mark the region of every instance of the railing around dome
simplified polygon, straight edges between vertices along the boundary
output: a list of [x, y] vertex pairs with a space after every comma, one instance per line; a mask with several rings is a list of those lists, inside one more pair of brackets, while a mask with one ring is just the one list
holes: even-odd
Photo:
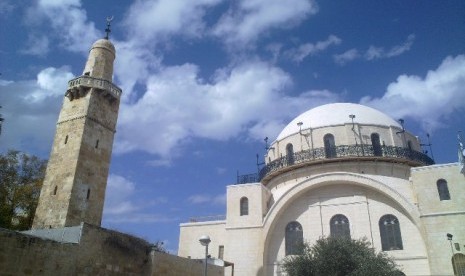
[[418, 165], [430, 165], [435, 163], [428, 155], [407, 148], [392, 146], [382, 146], [379, 148], [375, 148], [371, 145], [340, 145], [329, 148], [319, 148], [296, 152], [290, 156], [284, 156], [270, 162], [263, 167], [258, 174], [250, 174], [237, 177], [237, 184], [242, 184], [254, 182], [260, 181], [270, 174], [286, 169], [292, 166], [318, 161], [329, 161], [353, 157], [357, 158], [364, 157], [375, 158], [381, 160], [391, 160], [399, 159], [399, 161], [409, 162]]

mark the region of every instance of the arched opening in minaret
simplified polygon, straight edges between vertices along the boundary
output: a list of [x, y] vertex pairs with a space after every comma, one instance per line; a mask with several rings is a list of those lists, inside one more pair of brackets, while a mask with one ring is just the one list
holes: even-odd
[[56, 195], [57, 193], [57, 186], [54, 187], [53, 195]]
[[95, 148], [97, 149], [99, 145], [99, 139], [96, 140]]
[[68, 135], [66, 135], [65, 139], [64, 144], [67, 144], [68, 140]]
[[90, 196], [90, 189], [87, 190], [86, 200], [89, 200]]

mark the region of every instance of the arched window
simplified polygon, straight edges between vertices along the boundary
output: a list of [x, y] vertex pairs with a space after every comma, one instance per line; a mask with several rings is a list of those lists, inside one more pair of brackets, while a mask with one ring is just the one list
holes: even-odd
[[453, 255], [452, 259], [452, 263], [454, 274], [455, 275], [465, 275], [465, 255], [460, 253], [457, 253]]
[[345, 216], [341, 214], [336, 214], [338, 215], [333, 216], [330, 221], [330, 236], [334, 238], [349, 238], [350, 240], [350, 226], [349, 221], [346, 216]]
[[409, 140], [407, 143], [408, 148], [411, 152], [413, 149], [412, 142]]
[[303, 230], [301, 224], [298, 222], [295, 221], [288, 223], [285, 230], [285, 250], [286, 256], [289, 255], [296, 255], [301, 254], [303, 246]]
[[57, 193], [57, 186], [54, 187], [53, 195], [56, 195]]
[[288, 145], [287, 143], [286, 150], [286, 157], [288, 165], [290, 165], [294, 164], [294, 155], [293, 146], [290, 142]]
[[373, 149], [374, 156], [382, 156], [382, 151], [379, 134], [375, 133], [372, 133], [371, 136], [371, 141]]
[[399, 222], [397, 218], [393, 215], [383, 215], [379, 221], [379, 225], [381, 238], [382, 248], [383, 251], [402, 250], [403, 248], [402, 240]]
[[66, 135], [65, 139], [64, 144], [67, 144], [68, 140], [68, 135]]
[[329, 158], [336, 157], [336, 150], [334, 136], [331, 134], [327, 134], [324, 136], [324, 140], [325, 154], [326, 158]]
[[443, 179], [439, 179], [437, 182], [437, 186], [439, 197], [441, 201], [444, 200], [450, 200], [450, 195], [449, 193], [447, 181]]
[[242, 197], [240, 200], [240, 216], [244, 216], [248, 215], [249, 211], [248, 204], [248, 198], [246, 197]]

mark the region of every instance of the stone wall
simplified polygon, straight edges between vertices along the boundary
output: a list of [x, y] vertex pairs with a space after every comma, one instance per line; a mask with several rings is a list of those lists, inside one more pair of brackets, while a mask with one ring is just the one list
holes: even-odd
[[[189, 259], [184, 258], [164, 253], [158, 252], [152, 252], [152, 275], [155, 276], [163, 275], [164, 276], [177, 276], [181, 275], [186, 276], [196, 276], [203, 275], [204, 271], [204, 264], [201, 260]], [[208, 276], [217, 276], [224, 275], [224, 268], [219, 266], [208, 265]]]
[[[203, 269], [202, 262], [183, 258], [165, 253], [152, 251], [151, 243], [136, 237], [110, 230], [87, 224], [82, 224], [77, 243], [74, 239], [59, 242], [25, 233], [17, 232], [4, 229], [0, 229], [0, 275], [140, 275], [202, 275]], [[209, 265], [209, 275], [223, 275], [223, 267]]]

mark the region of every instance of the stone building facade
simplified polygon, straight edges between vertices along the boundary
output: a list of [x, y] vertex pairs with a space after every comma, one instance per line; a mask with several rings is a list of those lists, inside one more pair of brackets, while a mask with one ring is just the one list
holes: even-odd
[[238, 180], [239, 184], [227, 186], [227, 211], [225, 220], [182, 223], [180, 229], [179, 256], [200, 258], [195, 238], [204, 234], [211, 236], [211, 256], [219, 256], [235, 264], [235, 275], [283, 275], [280, 264], [285, 257], [296, 253], [296, 244], [306, 241], [312, 244], [320, 237], [339, 236], [354, 238], [367, 238], [377, 251], [384, 251], [395, 260], [406, 275], [463, 275], [465, 271], [465, 176], [461, 172], [461, 164], [437, 164], [422, 151], [419, 139], [411, 133], [405, 130], [403, 125], [377, 110], [357, 104], [339, 103], [321, 106], [303, 113], [287, 125], [267, 149], [264, 166], [258, 175], [250, 175]]

